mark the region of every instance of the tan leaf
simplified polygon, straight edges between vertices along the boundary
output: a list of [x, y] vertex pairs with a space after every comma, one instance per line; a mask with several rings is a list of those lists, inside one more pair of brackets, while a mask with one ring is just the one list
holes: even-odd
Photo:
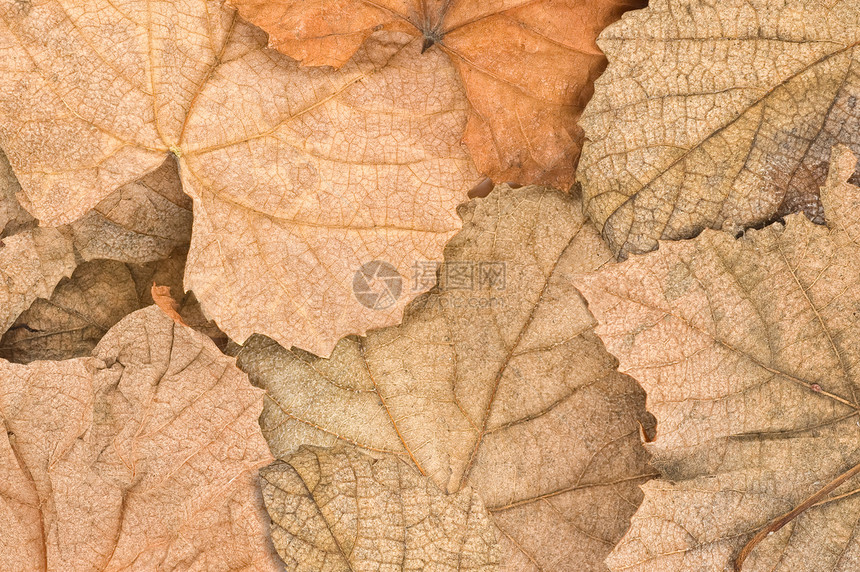
[[36, 299], [49, 297], [55, 286], [63, 277], [70, 277], [76, 265], [71, 241], [62, 233], [56, 229], [35, 228], [2, 239], [0, 247], [0, 332], [5, 332], [22, 311], [27, 309]]
[[139, 300], [132, 275], [128, 267], [120, 262], [99, 260], [84, 263], [77, 267], [69, 279], [61, 281], [49, 297], [36, 299], [31, 306], [22, 313], [0, 340], [0, 358], [20, 363], [26, 363], [40, 359], [66, 359], [89, 355], [98, 342], [113, 325], [130, 313], [146, 305]]
[[[822, 196], [828, 227], [814, 225], [800, 214], [737, 239], [727, 233], [707, 230], [692, 241], [661, 243], [659, 250], [576, 280], [600, 323], [597, 330], [611, 352], [620, 358], [621, 370], [639, 379], [648, 393], [648, 408], [658, 418], [657, 440], [648, 447], [665, 478], [644, 485], [645, 498], [627, 534], [607, 561], [614, 570], [708, 571], [733, 569], [742, 548], [761, 530], [764, 535], [743, 565], [743, 571], [820, 572], [856, 570], [860, 564], [860, 544], [855, 533], [860, 521], [860, 478], [850, 478], [842, 485], [837, 478], [860, 463], [860, 379], [860, 242], [860, 188], [845, 183], [854, 169], [856, 158], [843, 146], [833, 151], [833, 165]], [[786, 513], [789, 517], [781, 530], [767, 526]]]
[[468, 488], [447, 496], [429, 479], [423, 476], [407, 461], [394, 455], [376, 459], [358, 452], [354, 447], [341, 445], [333, 449], [302, 447], [284, 462], [279, 461], [261, 470], [263, 498], [272, 522], [272, 539], [289, 571], [328, 572], [367, 570], [492, 572], [498, 569], [497, 531], [477, 494]]
[[277, 570], [276, 558], [267, 543], [263, 507], [257, 495], [257, 469], [272, 460], [255, 419], [261, 410], [261, 395], [235, 367], [233, 359], [222, 355], [206, 336], [178, 326], [153, 305], [122, 320], [102, 340], [91, 357], [57, 362], [41, 361], [25, 366], [0, 361], [0, 414], [6, 430], [0, 441], [0, 509], [4, 526], [0, 541], [0, 567], [4, 570], [92, 571], [145, 570]]
[[[441, 287], [412, 302], [401, 326], [374, 331], [365, 338], [343, 338], [328, 360], [297, 350], [287, 350], [260, 336], [252, 337], [238, 356], [238, 364], [268, 396], [260, 424], [274, 454], [284, 459], [302, 443], [328, 447], [344, 441], [361, 447], [370, 454], [391, 453], [410, 460], [445, 491], [452, 494], [469, 485], [481, 496], [501, 532], [504, 569], [518, 572], [602, 570], [605, 556], [624, 532], [640, 496], [637, 485], [652, 475], [639, 440], [639, 420], [646, 424], [642, 392], [630, 378], [617, 374], [616, 364], [592, 331], [595, 322], [570, 282], [571, 273], [592, 270], [612, 257], [594, 229], [584, 224], [580, 203], [564, 193], [537, 187], [501, 188], [460, 208], [465, 228], [447, 244]], [[416, 278], [435, 281], [436, 268], [430, 264]]]
[[[164, 260], [139, 265], [122, 263], [110, 260], [97, 260], [83, 263], [75, 269], [70, 279], [62, 279], [48, 298], [38, 298], [20, 315], [0, 340], [0, 358], [19, 363], [27, 363], [39, 359], [66, 359], [88, 355], [106, 332], [123, 317], [154, 302], [149, 287], [153, 279], [167, 283], [177, 291], [182, 292], [182, 275], [186, 254], [180, 249]], [[226, 343], [225, 337], [202, 316], [195, 302], [190, 295], [183, 298], [178, 310], [184, 323], [208, 335], [222, 348]]]
[[20, 206], [17, 197], [20, 186], [12, 171], [5, 154], [0, 149], [0, 239], [35, 225], [37, 221]]
[[193, 198], [194, 221], [184, 287], [194, 291], [205, 310], [231, 337], [242, 341], [255, 331], [327, 355], [340, 335], [398, 322], [409, 295], [382, 310], [364, 307], [352, 294], [353, 278], [363, 264], [383, 260], [407, 277], [414, 260], [434, 259], [459, 225], [454, 209], [480, 177], [459, 142], [468, 116], [467, 101], [455, 73], [439, 51], [420, 54], [421, 41], [392, 32], [377, 32], [341, 70], [301, 68], [298, 63], [265, 47], [265, 35], [216, 1], [129, 0], [120, 7], [106, 0], [85, 3], [55, 0], [35, 4], [4, 0], [0, 4], [0, 141], [22, 185], [22, 204], [46, 225], [72, 223], [119, 188], [160, 167], [170, 154], [176, 155], [183, 191]]
[[192, 216], [190, 198], [183, 193], [174, 158], [170, 156], [161, 166], [139, 180], [119, 188], [97, 204], [82, 218], [71, 224], [76, 248], [84, 260], [108, 259], [137, 264], [166, 259], [177, 248], [188, 245], [190, 241]]
[[581, 120], [586, 136], [579, 173], [589, 216], [601, 226], [612, 250], [621, 257], [654, 249], [658, 239], [686, 239], [709, 227], [737, 229], [757, 225], [800, 209], [817, 222], [823, 222], [818, 190], [826, 176], [832, 144], [840, 141], [860, 153], [860, 130], [855, 128], [860, 118], [860, 4], [855, 0], [724, 0], [713, 4], [691, 0], [653, 0], [647, 9], [631, 14], [602, 34], [599, 43], [611, 62], [595, 86], [595, 94]]
[[458, 72], [472, 106], [464, 139], [479, 170], [496, 180], [547, 184], [566, 189], [572, 184], [583, 136], [576, 122], [592, 93], [594, 79], [604, 70], [607, 61], [594, 42], [599, 32], [626, 11], [644, 6], [645, 0], [508, 0], [489, 2], [470, 0], [324, 0], [309, 2], [302, 0], [232, 0], [242, 15], [270, 33], [270, 45], [307, 65], [342, 66], [374, 31], [380, 28], [407, 32], [422, 39], [424, 51], [442, 50]]

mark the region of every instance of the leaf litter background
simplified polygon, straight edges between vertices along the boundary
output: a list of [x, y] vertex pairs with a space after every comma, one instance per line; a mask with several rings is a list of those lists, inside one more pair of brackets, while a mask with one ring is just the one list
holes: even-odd
[[[860, 5], [856, 1], [732, 0], [713, 5], [687, 0], [620, 1], [289, 1], [186, 2], [4, 2], [0, 3], [0, 379], [0, 417], [3, 421], [0, 557], [4, 570], [766, 570], [854, 570], [860, 563], [856, 524], [858, 402], [855, 357], [858, 198]], [[442, 261], [436, 286], [413, 289], [384, 312], [363, 307], [352, 292], [353, 273], [365, 262], [383, 259], [408, 281], [416, 261]], [[450, 268], [504, 262], [504, 288], [485, 282], [465, 291], [445, 280]]]

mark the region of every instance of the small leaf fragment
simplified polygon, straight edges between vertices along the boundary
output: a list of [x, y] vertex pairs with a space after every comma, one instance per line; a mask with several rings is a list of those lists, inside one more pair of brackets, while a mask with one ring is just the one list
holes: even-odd
[[158, 285], [154, 281], [151, 288], [151, 295], [154, 302], [165, 314], [178, 324], [187, 326], [179, 314], [180, 306], [171, 294], [171, 290], [170, 286]]

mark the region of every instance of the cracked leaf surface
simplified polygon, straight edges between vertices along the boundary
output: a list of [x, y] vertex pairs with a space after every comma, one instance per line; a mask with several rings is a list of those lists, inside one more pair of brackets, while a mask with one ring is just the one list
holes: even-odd
[[606, 60], [594, 41], [602, 29], [619, 18], [624, 11], [644, 6], [642, 0], [443, 0], [384, 0], [371, 2], [363, 0], [232, 0], [242, 15], [269, 32], [272, 46], [307, 65], [343, 66], [376, 28], [403, 31], [421, 38], [426, 47], [432, 44], [451, 58], [447, 65], [456, 68], [470, 101], [470, 115], [464, 138], [478, 169], [497, 181], [546, 184], [565, 189], [572, 184], [583, 137], [577, 121], [592, 92], [594, 79], [604, 70]]
[[[847, 183], [857, 159], [846, 147], [836, 147], [828, 181], [821, 194], [828, 226], [816, 226], [799, 214], [787, 217], [785, 226], [776, 224], [735, 239], [730, 234], [707, 230], [691, 241], [661, 243], [658, 251], [637, 257], [576, 280], [600, 324], [596, 331], [621, 363], [620, 369], [639, 380], [648, 393], [648, 409], [658, 418], [657, 440], [648, 447], [665, 478], [644, 484], [645, 498], [627, 534], [607, 560], [613, 570], [731, 570], [741, 548], [766, 524], [791, 510], [860, 461], [860, 441], [858, 368], [860, 364], [860, 225], [860, 188]], [[742, 567], [744, 571], [849, 571], [860, 566], [860, 543], [856, 534], [860, 516], [859, 481], [855, 476], [758, 544]]]
[[0, 443], [0, 511], [5, 528], [0, 538], [0, 566], [4, 570], [64, 570], [86, 571], [135, 570], [274, 571], [280, 569], [266, 538], [267, 527], [257, 489], [257, 469], [272, 460], [256, 421], [261, 409], [261, 392], [249, 385], [247, 377], [202, 334], [178, 326], [153, 305], [122, 320], [102, 340], [90, 357], [56, 362], [38, 361], [26, 366], [0, 361], [0, 418], [6, 428]]
[[613, 251], [622, 257], [655, 249], [658, 239], [687, 239], [705, 228], [753, 226], [801, 209], [818, 222], [823, 222], [818, 190], [826, 178], [831, 147], [840, 142], [860, 153], [860, 132], [855, 128], [860, 118], [860, 5], [854, 0], [814, 1], [788, 0], [731, 0], [715, 3], [690, 0], [653, 0], [647, 9], [630, 14], [604, 32], [598, 41], [611, 63], [596, 85], [595, 94], [581, 120], [587, 138], [579, 171], [589, 216], [602, 227]]
[[21, 203], [44, 224], [56, 225], [75, 221], [117, 189], [160, 167], [170, 153], [177, 156], [183, 191], [193, 198], [194, 223], [185, 282], [229, 337], [244, 341], [252, 332], [266, 333], [281, 341], [327, 355], [339, 336], [398, 321], [407, 297], [385, 311], [366, 309], [352, 296], [352, 276], [363, 263], [384, 259], [406, 277], [414, 260], [435, 259], [458, 225], [455, 208], [479, 177], [459, 141], [467, 119], [467, 103], [461, 86], [441, 53], [420, 54], [420, 41], [392, 32], [377, 32], [342, 69], [309, 69], [265, 47], [265, 35], [216, 1], [69, 2], [57, 0], [33, 3], [0, 2], [0, 141], [21, 183]]
[[288, 458], [261, 469], [263, 498], [273, 523], [272, 539], [288, 570], [299, 572], [346, 572], [378, 570], [445, 572], [491, 572], [498, 569], [499, 552], [497, 542], [498, 533], [478, 495], [468, 488], [448, 496], [404, 458], [391, 455], [376, 459], [360, 452], [351, 446], [339, 445], [332, 449], [304, 446]]
[[[592, 270], [612, 257], [594, 229], [585, 223], [579, 202], [564, 193], [538, 187], [514, 189], [502, 185], [488, 196], [461, 207], [465, 228], [447, 244], [441, 285], [412, 303], [401, 326], [372, 331], [366, 338], [348, 337], [338, 344], [329, 360], [296, 349], [287, 350], [262, 336], [253, 336], [238, 355], [238, 365], [268, 394], [260, 425], [276, 457], [286, 458], [302, 444], [322, 446], [350, 443], [370, 454], [394, 454], [410, 461], [448, 494], [470, 485], [481, 497], [501, 532], [503, 569], [520, 572], [604, 570], [603, 559], [624, 531], [640, 496], [637, 485], [652, 475], [639, 441], [639, 420], [646, 424], [642, 393], [631, 379], [617, 373], [616, 364], [592, 331], [595, 322], [569, 280], [573, 273]], [[463, 289], [468, 270], [504, 266], [504, 282], [475, 278], [471, 289]]]

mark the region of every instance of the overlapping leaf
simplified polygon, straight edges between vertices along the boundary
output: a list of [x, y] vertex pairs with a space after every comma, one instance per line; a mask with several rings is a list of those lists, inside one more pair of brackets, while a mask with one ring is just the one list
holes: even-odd
[[407, 461], [396, 456], [375, 459], [359, 452], [349, 445], [332, 448], [302, 447], [285, 462], [279, 461], [261, 470], [263, 498], [273, 522], [272, 538], [288, 570], [300, 572], [331, 572], [386, 569], [408, 571], [492, 572], [498, 569], [498, 533], [479, 497], [469, 488], [447, 496], [427, 477], [423, 476]]
[[0, 239], [23, 230], [29, 226], [35, 226], [36, 221], [20, 206], [17, 196], [20, 186], [12, 171], [5, 154], [0, 149]]
[[136, 181], [119, 188], [96, 205], [80, 219], [71, 224], [76, 249], [84, 260], [105, 259], [140, 264], [167, 259], [175, 249], [188, 245], [190, 241], [192, 217], [190, 198], [183, 193], [174, 158], [168, 158], [159, 168]]
[[491, 2], [468, 0], [324, 0], [312, 2], [301, 0], [232, 0], [242, 15], [268, 31], [272, 46], [308, 65], [342, 66], [374, 31], [381, 28], [402, 31], [421, 37], [425, 51], [440, 50], [449, 56], [464, 85], [471, 108], [464, 139], [478, 168], [496, 181], [549, 184], [563, 189], [571, 186], [583, 138], [577, 121], [592, 92], [594, 79], [604, 70], [606, 60], [594, 42], [600, 31], [626, 11], [646, 5], [644, 0], [507, 0]]
[[[394, 454], [410, 461], [449, 494], [470, 486], [480, 495], [501, 532], [503, 567], [514, 572], [604, 570], [603, 559], [624, 531], [641, 495], [637, 485], [651, 476], [639, 438], [640, 422], [648, 425], [641, 392], [633, 380], [616, 372], [616, 364], [592, 331], [594, 321], [569, 279], [574, 272], [590, 271], [612, 257], [593, 228], [585, 224], [579, 202], [560, 192], [534, 186], [515, 190], [503, 185], [484, 199], [476, 199], [461, 209], [465, 228], [449, 242], [438, 288], [413, 302], [401, 325], [341, 340], [328, 360], [297, 350], [287, 350], [259, 335], [249, 339], [237, 360], [255, 384], [265, 388], [268, 397], [260, 424], [275, 455], [285, 459], [303, 443], [329, 447], [344, 441], [373, 454]], [[415, 278], [435, 280], [435, 267]]]
[[601, 225], [613, 251], [621, 256], [655, 249], [658, 239], [690, 238], [705, 228], [748, 227], [800, 209], [820, 223], [822, 214], [817, 190], [826, 177], [831, 146], [838, 141], [860, 153], [860, 4], [855, 0], [726, 0], [714, 4], [690, 0], [653, 0], [647, 9], [632, 13], [603, 33], [598, 43], [611, 60], [606, 72], [596, 83], [595, 95], [581, 119], [587, 138], [579, 171], [589, 216]]
[[[596, 330], [621, 363], [621, 369], [637, 378], [648, 392], [648, 408], [658, 419], [657, 439], [649, 448], [664, 478], [644, 485], [645, 499], [635, 516], [630, 530], [608, 560], [614, 570], [664, 571], [731, 570], [747, 543], [751, 551], [742, 571], [826, 572], [856, 570], [860, 562], [857, 528], [860, 523], [860, 481], [856, 476], [841, 483], [838, 476], [850, 477], [860, 466], [860, 247], [860, 188], [846, 183], [857, 160], [845, 147], [834, 150], [834, 165], [821, 195], [829, 227], [815, 226], [802, 215], [787, 216], [785, 225], [773, 225], [736, 239], [728, 233], [707, 230], [692, 241], [661, 243], [659, 250], [576, 280], [600, 324]], [[778, 530], [780, 515], [786, 515], [787, 524]]]
[[4, 570], [88, 571], [149, 570], [280, 570], [266, 537], [267, 527], [257, 489], [257, 469], [272, 460], [256, 421], [261, 408], [261, 392], [250, 386], [246, 376], [203, 335], [178, 325], [152, 306], [123, 319], [102, 340], [91, 357], [62, 361], [39, 361], [26, 366], [0, 361], [0, 418], [5, 429], [0, 444], [0, 511], [4, 528], [0, 537], [0, 567]]
[[71, 238], [56, 229], [34, 228], [0, 240], [0, 332], [5, 332], [21, 312], [25, 310], [38, 298], [48, 298], [60, 279], [70, 276], [76, 266]]
[[420, 54], [421, 42], [399, 33], [377, 32], [341, 70], [300, 68], [299, 64], [265, 47], [265, 35], [215, 0], [99, 2], [48, 1], [34, 4], [3, 0], [0, 4], [0, 140], [21, 183], [21, 203], [44, 224], [57, 225], [78, 219], [116, 190], [158, 168], [171, 153], [177, 158], [183, 189], [194, 201], [194, 225], [185, 283], [229, 336], [241, 341], [255, 331], [327, 355], [339, 336], [398, 321], [408, 295], [383, 312], [362, 306], [352, 294], [352, 279], [361, 264], [381, 258], [406, 276], [414, 260], [434, 260], [459, 224], [453, 210], [479, 177], [459, 142], [467, 119], [467, 101], [455, 73], [439, 52]]

